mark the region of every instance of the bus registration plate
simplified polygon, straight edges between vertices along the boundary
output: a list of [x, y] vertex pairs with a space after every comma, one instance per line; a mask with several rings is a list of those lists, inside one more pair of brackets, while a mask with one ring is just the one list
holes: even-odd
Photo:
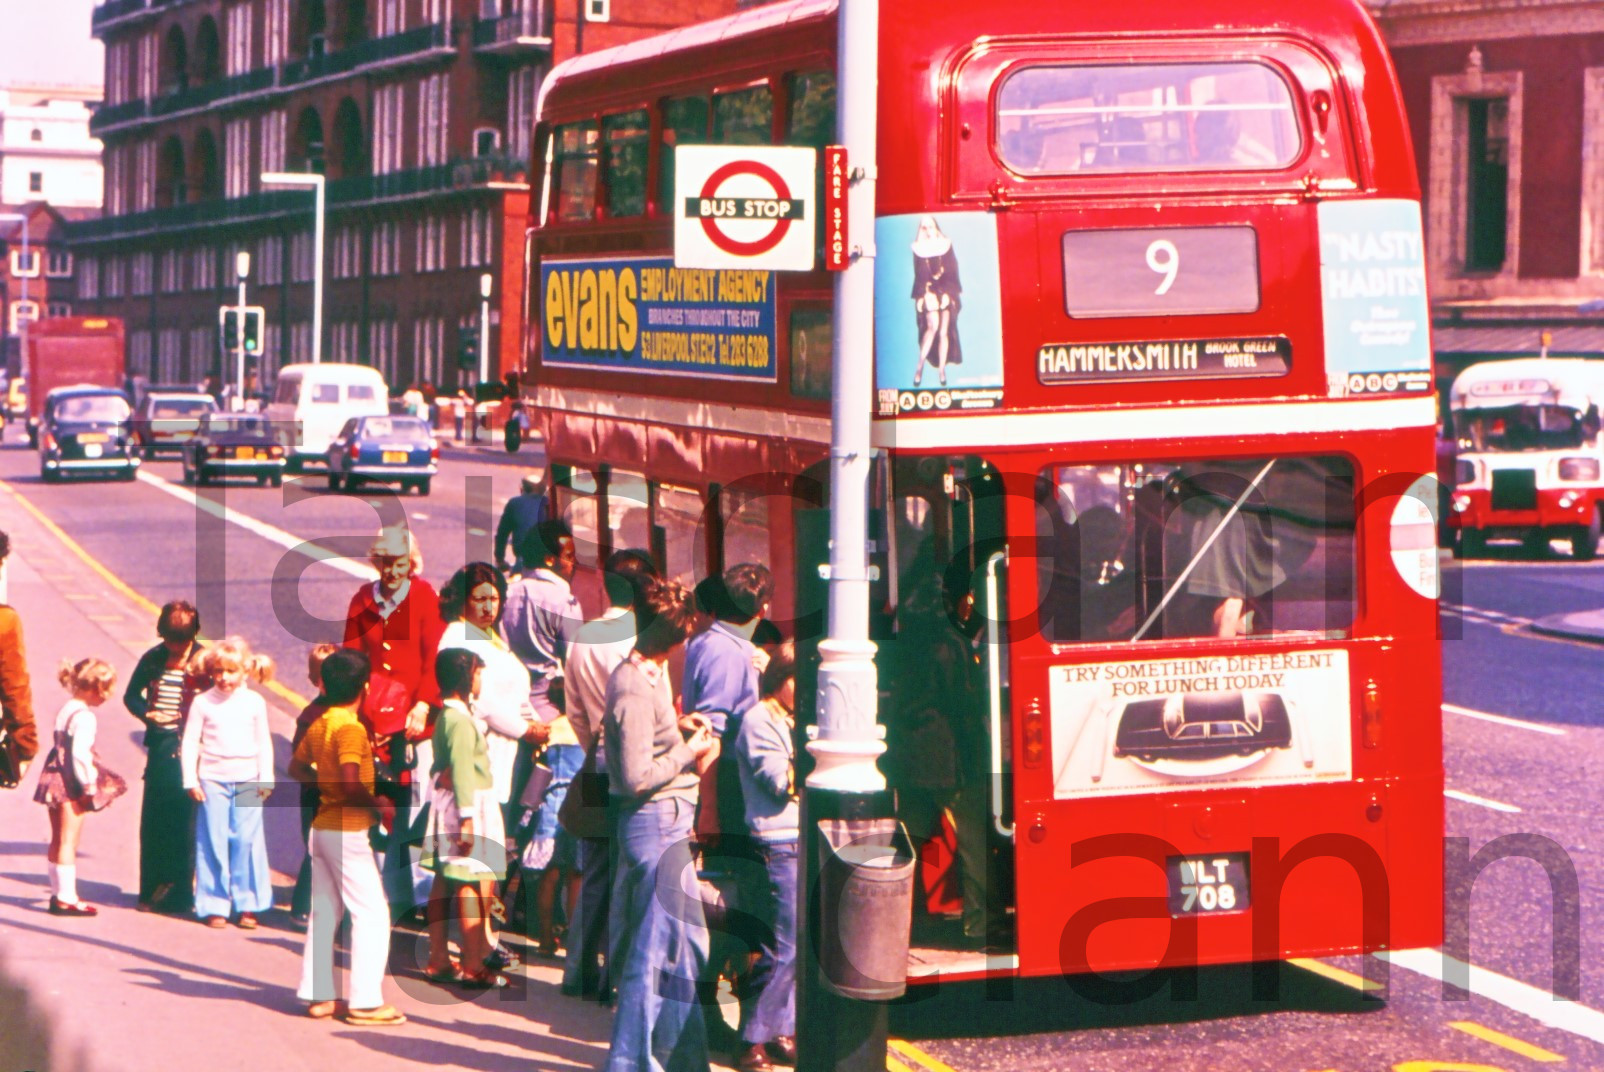
[[1168, 904], [1171, 916], [1214, 914], [1242, 911], [1249, 907], [1248, 853], [1226, 853], [1213, 855], [1169, 857], [1166, 862], [1169, 884]]

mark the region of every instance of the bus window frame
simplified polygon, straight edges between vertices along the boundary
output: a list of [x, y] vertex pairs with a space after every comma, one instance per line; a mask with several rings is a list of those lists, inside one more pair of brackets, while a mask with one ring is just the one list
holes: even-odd
[[[958, 200], [1039, 199], [1053, 202], [1119, 194], [1165, 195], [1223, 189], [1277, 196], [1293, 191], [1306, 192], [1311, 183], [1321, 191], [1352, 192], [1371, 182], [1355, 139], [1355, 109], [1339, 64], [1312, 42], [1278, 35], [1254, 40], [1251, 52], [1240, 38], [1193, 37], [1175, 41], [1148, 41], [1133, 49], [1066, 39], [977, 44], [951, 60], [944, 96], [943, 142], [949, 146], [946, 194]], [[1044, 66], [1126, 66], [1247, 63], [1270, 67], [1289, 87], [1301, 150], [1286, 166], [1233, 171], [1208, 169], [1072, 172], [1028, 174], [1011, 170], [998, 153], [997, 103], [1005, 80], [1021, 69]], [[1314, 102], [1322, 92], [1329, 101], [1331, 114], [1322, 131], [1314, 121]]]

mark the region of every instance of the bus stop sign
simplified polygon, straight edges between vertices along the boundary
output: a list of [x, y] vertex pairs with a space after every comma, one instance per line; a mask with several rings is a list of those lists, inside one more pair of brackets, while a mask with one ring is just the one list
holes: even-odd
[[680, 146], [675, 148], [675, 266], [683, 268], [783, 270], [809, 271], [815, 267], [816, 195], [816, 151], [810, 148], [737, 146]]

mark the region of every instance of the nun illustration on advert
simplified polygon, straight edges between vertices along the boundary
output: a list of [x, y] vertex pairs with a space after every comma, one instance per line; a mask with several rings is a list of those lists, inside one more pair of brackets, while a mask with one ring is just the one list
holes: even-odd
[[913, 386], [919, 386], [924, 368], [928, 364], [935, 367], [941, 386], [947, 383], [946, 366], [961, 364], [962, 358], [957, 327], [961, 290], [957, 258], [950, 239], [941, 230], [933, 215], [920, 216], [916, 237], [912, 243], [914, 278], [911, 296], [915, 306], [920, 353], [913, 378]]

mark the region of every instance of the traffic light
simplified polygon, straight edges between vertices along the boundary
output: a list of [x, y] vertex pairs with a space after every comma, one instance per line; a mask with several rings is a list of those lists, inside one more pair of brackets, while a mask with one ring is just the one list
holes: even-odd
[[262, 329], [264, 314], [264, 310], [259, 307], [246, 307], [245, 312], [243, 347], [247, 354], [259, 354], [261, 350]]
[[459, 353], [458, 364], [459, 368], [465, 371], [478, 371], [480, 358], [479, 347], [479, 337], [477, 329], [471, 326], [464, 325], [459, 327]]
[[[219, 311], [219, 320], [221, 348], [227, 353], [234, 353], [241, 346], [240, 327], [240, 308], [236, 306], [220, 306]], [[260, 354], [265, 310], [259, 306], [248, 306], [244, 308], [243, 344], [246, 354]]]

